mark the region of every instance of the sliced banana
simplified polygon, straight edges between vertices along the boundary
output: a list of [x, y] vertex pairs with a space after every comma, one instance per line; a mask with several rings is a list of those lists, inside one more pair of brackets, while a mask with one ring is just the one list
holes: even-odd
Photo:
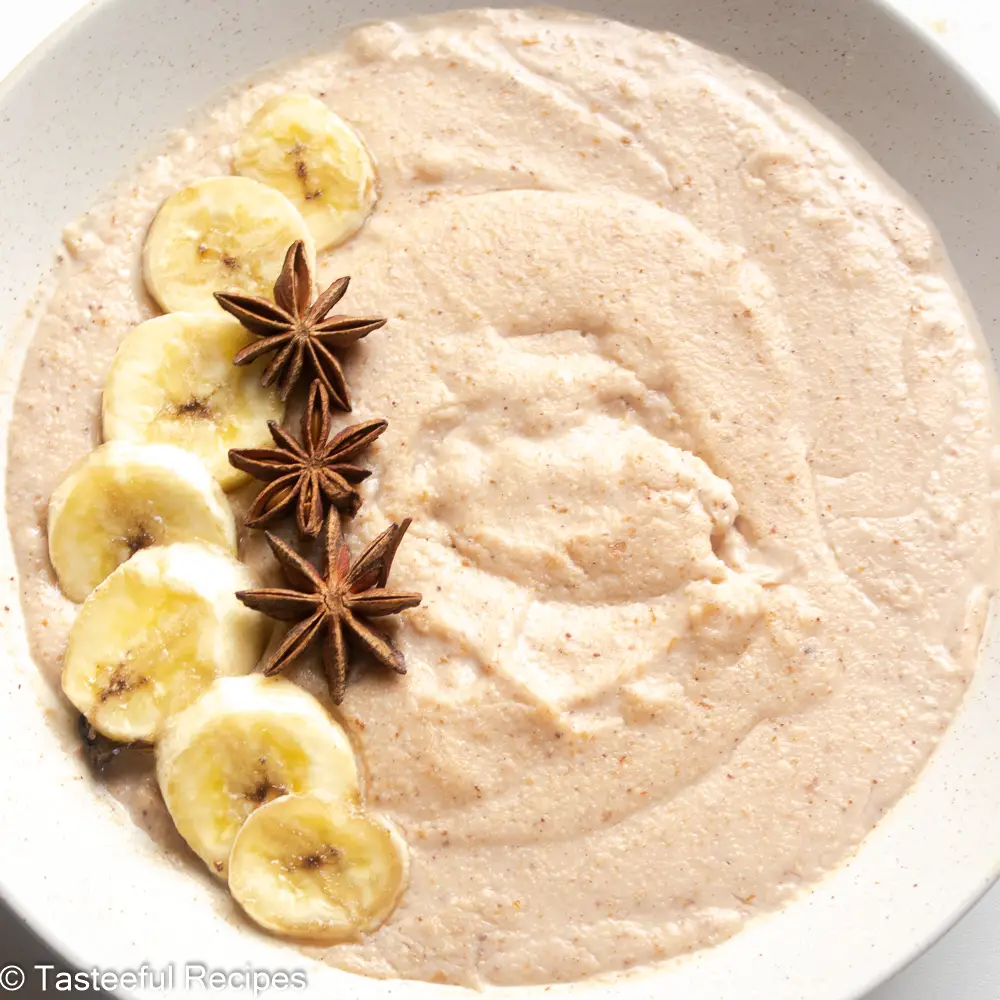
[[163, 798], [180, 834], [214, 872], [224, 875], [236, 833], [254, 810], [280, 795], [322, 790], [338, 801], [359, 801], [358, 771], [348, 737], [314, 697], [288, 680], [255, 674], [247, 677], [219, 679], [195, 704], [171, 720], [157, 749], [157, 776]]
[[297, 208], [305, 220], [320, 250], [341, 244], [359, 230], [373, 209], [378, 197], [375, 167], [371, 156], [358, 134], [320, 100], [304, 94], [287, 94], [272, 99], [263, 105], [250, 120], [236, 147], [234, 165], [236, 172], [272, 186], [282, 192]]
[[48, 510], [49, 555], [64, 594], [79, 603], [118, 566], [140, 550], [153, 545], [184, 541], [202, 541], [236, 553], [236, 528], [233, 514], [222, 490], [199, 459], [172, 445], [140, 445], [114, 440], [98, 447], [71, 471], [52, 494]]
[[103, 397], [103, 433], [106, 440], [121, 440], [140, 444], [163, 443], [178, 446], [200, 459], [224, 489], [233, 489], [250, 478], [228, 463], [228, 449], [272, 446], [266, 420], [280, 421], [284, 408], [276, 392], [259, 384], [266, 358], [245, 366], [234, 366], [233, 355], [257, 339], [229, 315], [178, 312], [158, 317], [136, 326], [122, 341], [108, 374]]
[[249, 673], [258, 661], [270, 630], [268, 621], [236, 600], [235, 591], [253, 583], [247, 569], [224, 551], [199, 544], [183, 543], [146, 549], [115, 570], [85, 601], [70, 631], [61, 684], [68, 698], [100, 733], [118, 741], [156, 741], [166, 718], [193, 702], [218, 675]]
[[143, 251], [143, 274], [148, 291], [165, 311], [219, 312], [214, 292], [237, 292], [270, 298], [288, 247], [297, 240], [304, 240], [310, 259], [314, 254], [312, 239], [304, 220], [291, 202], [277, 190], [248, 177], [223, 177], [204, 179], [172, 195], [163, 203], [148, 231]]
[[316, 794], [284, 796], [261, 808], [249, 818], [235, 839], [229, 863], [229, 884], [232, 895], [252, 919], [267, 930], [291, 936], [332, 942], [355, 938], [378, 927], [393, 910], [407, 879], [407, 847], [397, 832], [385, 822], [365, 813], [357, 806]]

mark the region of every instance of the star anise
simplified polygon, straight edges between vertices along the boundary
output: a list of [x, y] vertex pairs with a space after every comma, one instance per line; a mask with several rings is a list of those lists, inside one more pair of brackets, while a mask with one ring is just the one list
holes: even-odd
[[270, 353], [275, 353], [261, 377], [264, 387], [277, 382], [280, 398], [285, 401], [306, 365], [323, 383], [338, 407], [351, 410], [349, 393], [342, 368], [332, 349], [346, 347], [386, 324], [383, 318], [327, 315], [346, 293], [350, 277], [339, 278], [312, 303], [313, 280], [303, 241], [297, 241], [288, 248], [281, 272], [274, 286], [274, 301], [238, 293], [214, 293], [219, 305], [250, 331], [263, 339], [240, 350], [233, 359], [235, 364], [244, 365]]
[[409, 518], [384, 530], [352, 564], [338, 515], [332, 512], [326, 525], [323, 573], [270, 532], [264, 534], [293, 589], [272, 588], [238, 592], [236, 596], [247, 606], [279, 620], [296, 622], [263, 667], [265, 675], [280, 673], [316, 641], [322, 641], [322, 657], [334, 703], [340, 704], [344, 696], [348, 663], [347, 638], [352, 638], [381, 664], [402, 675], [407, 671], [401, 651], [390, 640], [371, 629], [369, 619], [392, 615], [420, 604], [422, 597], [417, 593], [389, 590], [385, 587], [397, 548], [410, 523]]
[[275, 421], [269, 421], [268, 426], [277, 449], [233, 449], [229, 451], [229, 464], [269, 484], [261, 490], [245, 516], [246, 526], [256, 528], [270, 524], [289, 511], [295, 504], [298, 530], [302, 536], [315, 537], [320, 531], [329, 506], [344, 510], [353, 516], [361, 505], [361, 499], [356, 487], [371, 474], [369, 470], [350, 464], [349, 460], [374, 442], [389, 426], [384, 419], [373, 419], [342, 429], [330, 440], [332, 418], [329, 392], [319, 379], [312, 382], [301, 425], [301, 439], [297, 440]]

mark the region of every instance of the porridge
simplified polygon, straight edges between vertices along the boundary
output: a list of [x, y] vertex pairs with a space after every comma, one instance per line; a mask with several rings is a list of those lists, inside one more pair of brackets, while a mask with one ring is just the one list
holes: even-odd
[[[291, 92], [319, 98], [359, 132], [377, 165], [377, 203], [360, 232], [316, 256], [317, 289], [350, 274], [349, 311], [389, 321], [341, 355], [354, 412], [334, 415], [334, 431], [354, 421], [389, 421], [364, 458], [374, 473], [357, 488], [365, 503], [345, 528], [354, 552], [404, 516], [414, 520], [393, 564], [393, 585], [423, 595], [392, 632], [407, 661], [406, 676], [358, 667], [339, 707], [331, 705], [317, 660], [304, 657], [285, 672], [334, 712], [358, 753], [366, 804], [393, 824], [409, 852], [409, 884], [389, 919], [367, 936], [309, 952], [357, 973], [481, 986], [565, 981], [647, 965], [728, 938], [756, 914], [778, 908], [844, 860], [914, 780], [957, 709], [976, 665], [995, 561], [994, 429], [989, 377], [972, 319], [933, 232], [872, 166], [773, 82], [678, 38], [553, 12], [471, 12], [356, 29], [338, 50], [277, 70], [233, 94], [176, 135], [101, 207], [67, 229], [67, 258], [29, 354], [15, 408], [7, 495], [33, 651], [41, 669], [57, 684], [77, 607], [60, 592], [46, 546], [47, 501], [72, 466], [100, 443], [102, 390], [122, 338], [160, 311], [143, 287], [142, 243], [163, 201], [205, 177], [228, 174], [245, 125], [265, 102]], [[166, 845], [179, 845], [147, 761], [110, 770], [109, 789]], [[240, 552], [256, 579], [282, 585], [259, 534], [241, 531]], [[228, 494], [241, 517], [256, 491], [242, 486]]]

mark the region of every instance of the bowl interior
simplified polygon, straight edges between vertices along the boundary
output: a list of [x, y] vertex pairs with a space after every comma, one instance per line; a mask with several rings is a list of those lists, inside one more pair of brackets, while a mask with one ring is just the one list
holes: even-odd
[[[305, 0], [244, 0], [237, 8], [225, 0], [103, 0], [49, 41], [0, 88], [0, 181], [7, 223], [0, 231], [0, 316], [5, 348], [0, 413], [4, 460], [7, 423], [26, 342], [24, 312], [51, 262], [62, 228], [111, 187], [158, 137], [226, 87], [273, 61], [334, 45], [346, 23], [468, 6], [443, 0], [349, 0], [333, 6]], [[0, 514], [5, 613], [2, 640], [8, 666], [0, 679], [0, 717], [6, 761], [0, 788], [5, 813], [0, 848], [8, 860], [0, 873], [3, 894], [37, 931], [83, 968], [128, 969], [173, 967], [175, 994], [184, 986], [186, 962], [223, 969], [305, 969], [316, 993], [352, 998], [454, 996], [454, 988], [362, 980], [324, 967], [239, 922], [226, 899], [178, 863], [165, 858], [109, 804], [97, 801], [79, 766], [53, 738], [50, 716], [65, 711], [28, 660], [5, 514]], [[672, 964], [654, 977], [546, 991], [633, 998], [662, 996], [664, 988], [691, 1000], [724, 1000], [738, 981], [744, 1000], [847, 1000], [874, 986], [933, 940], [989, 885], [1000, 862], [994, 834], [1000, 803], [1000, 643], [990, 643], [959, 717], [917, 785], [865, 843], [857, 858], [784, 912], [755, 922], [733, 940]], [[877, 159], [921, 204], [941, 233], [995, 355], [999, 346], [1000, 199], [994, 196], [1000, 151], [996, 114], [982, 95], [938, 52], [873, 0], [831, 0], [815, 7], [770, 0], [576, 0], [575, 7], [652, 28], [675, 31], [763, 70], [810, 101]]]

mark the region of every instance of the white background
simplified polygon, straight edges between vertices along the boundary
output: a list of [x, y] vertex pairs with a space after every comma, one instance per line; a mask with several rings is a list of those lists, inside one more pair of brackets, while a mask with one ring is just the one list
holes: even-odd
[[[889, 983], [874, 992], [865, 1000], [1000, 1000], [1000, 884], [938, 944]], [[1000, 103], [1000, 0], [885, 0], [902, 11], [955, 56]], [[0, 79], [67, 18], [91, 5], [95, 0], [0, 0]], [[0, 968], [10, 963], [29, 965], [59, 961], [19, 926], [17, 919], [0, 909]], [[572, 0], [563, 0], [564, 6], [572, 6]]]

